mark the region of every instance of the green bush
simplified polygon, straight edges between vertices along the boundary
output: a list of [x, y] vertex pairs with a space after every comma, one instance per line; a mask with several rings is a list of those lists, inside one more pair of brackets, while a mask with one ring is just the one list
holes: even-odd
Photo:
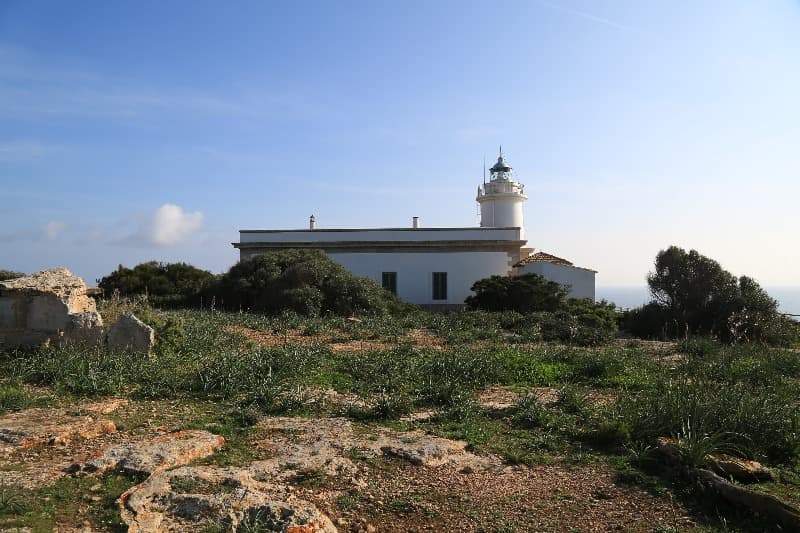
[[25, 276], [25, 274], [21, 272], [18, 272], [10, 270], [6, 270], [0, 269], [0, 281], [4, 281], [21, 277]]
[[671, 325], [669, 315], [666, 308], [656, 302], [650, 302], [642, 306], [625, 311], [622, 316], [622, 328], [638, 338], [649, 339], [663, 339], [676, 336], [678, 334], [673, 330], [670, 335], [668, 331]]
[[537, 274], [526, 274], [518, 277], [494, 276], [477, 281], [471, 289], [476, 293], [465, 300], [471, 309], [498, 312], [492, 321], [486, 320], [482, 321], [480, 330], [490, 333], [492, 324], [495, 328], [514, 331], [523, 342], [546, 341], [557, 341], [589, 346], [598, 345], [608, 341], [617, 330], [619, 317], [614, 305], [604, 301], [596, 303], [588, 299], [578, 299], [566, 298], [567, 291], [560, 285]]
[[312, 316], [331, 314], [345, 316], [362, 313], [386, 313], [397, 303], [396, 297], [370, 280], [354, 276], [342, 266], [331, 259], [320, 250], [299, 250], [289, 249], [266, 253], [240, 262], [231, 268], [211, 291], [218, 306], [230, 310], [247, 310], [276, 314], [289, 310], [301, 315]]
[[560, 308], [567, 292], [560, 284], [547, 280], [543, 276], [531, 273], [518, 276], [492, 276], [475, 282], [471, 288], [475, 294], [467, 298], [465, 302], [470, 308], [491, 311], [516, 311], [522, 313], [545, 311], [553, 312]]
[[199, 305], [202, 292], [215, 283], [217, 276], [209, 272], [185, 263], [166, 263], [155, 261], [150, 261], [128, 268], [121, 265], [112, 273], [98, 280], [98, 286], [103, 290], [106, 297], [118, 296], [127, 297], [138, 295], [147, 295], [150, 301], [157, 304], [172, 307], [177, 307], [191, 305]]

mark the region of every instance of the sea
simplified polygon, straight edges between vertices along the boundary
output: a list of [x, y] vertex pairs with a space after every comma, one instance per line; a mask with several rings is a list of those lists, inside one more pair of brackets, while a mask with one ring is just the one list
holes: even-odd
[[[596, 287], [596, 300], [604, 300], [615, 303], [620, 308], [627, 309], [640, 306], [650, 301], [650, 296], [648, 288], [644, 285], [639, 287]], [[778, 301], [780, 311], [799, 316], [794, 318], [800, 319], [800, 287], [764, 287], [770, 296], [774, 298]]]

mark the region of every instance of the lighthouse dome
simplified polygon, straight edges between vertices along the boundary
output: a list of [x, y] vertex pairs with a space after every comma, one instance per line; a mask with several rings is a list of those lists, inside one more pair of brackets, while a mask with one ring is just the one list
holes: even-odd
[[494, 173], [499, 172], [508, 172], [512, 170], [512, 167], [506, 162], [502, 153], [501, 152], [496, 163], [490, 168], [490, 172]]

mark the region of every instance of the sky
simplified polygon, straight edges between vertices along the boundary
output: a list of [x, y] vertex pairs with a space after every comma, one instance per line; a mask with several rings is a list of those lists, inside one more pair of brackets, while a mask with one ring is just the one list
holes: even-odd
[[482, 179], [484, 157], [491, 166], [500, 144], [529, 197], [524, 210], [528, 245], [597, 270], [597, 286], [642, 286], [658, 251], [674, 244], [714, 258], [734, 274], [752, 276], [764, 286], [800, 286], [800, 2], [792, 0], [581, 1], [577, 0], [342, 2], [63, 1], [0, 1], [0, 267], [28, 272], [63, 264], [91, 283], [121, 265], [132, 266], [145, 260], [184, 261], [217, 273], [227, 270], [239, 257], [233, 247], [239, 229], [304, 228], [313, 212], [320, 227], [409, 227], [413, 215], [426, 227], [477, 226], [475, 192]]

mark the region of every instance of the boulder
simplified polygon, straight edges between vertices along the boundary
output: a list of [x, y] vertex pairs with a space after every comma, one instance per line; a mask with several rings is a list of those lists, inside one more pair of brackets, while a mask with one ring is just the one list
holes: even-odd
[[111, 351], [120, 351], [151, 354], [155, 341], [155, 333], [153, 328], [143, 322], [131, 313], [123, 313], [116, 322], [109, 327], [108, 333], [106, 339], [107, 348]]
[[71, 341], [94, 346], [101, 345], [104, 340], [104, 331], [102, 319], [98, 312], [93, 311], [91, 312], [83, 312], [70, 315], [70, 322], [65, 333], [65, 337]]
[[66, 342], [99, 343], [102, 339], [103, 324], [95, 304], [84, 281], [63, 267], [36, 272], [32, 275], [0, 282], [0, 346], [15, 347], [34, 347], [48, 343], [62, 344]]

